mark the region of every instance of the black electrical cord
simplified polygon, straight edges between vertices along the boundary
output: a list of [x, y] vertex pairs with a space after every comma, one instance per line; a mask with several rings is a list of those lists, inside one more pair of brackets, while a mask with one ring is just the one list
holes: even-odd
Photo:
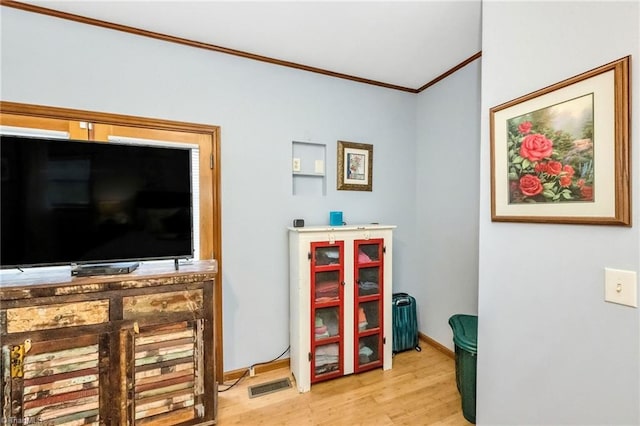
[[255, 366], [268, 364], [275, 361], [279, 359], [287, 353], [290, 349], [290, 344], [279, 356], [269, 361], [258, 363], [253, 364], [247, 369], [244, 372], [236, 381], [229, 385], [224, 384], [222, 385], [229, 386], [224, 389], [218, 389], [218, 393], [226, 392], [238, 384], [242, 379], [246, 377]]
[[273, 359], [269, 361], [254, 364], [249, 368], [254, 368], [255, 366], [268, 364], [274, 362], [279, 359], [283, 356], [289, 351], [290, 347], [290, 344], [280, 355]]
[[225, 392], [229, 390], [239, 383], [242, 379], [248, 375], [250, 371], [250, 369], [246, 369], [242, 375], [233, 383], [229, 385], [224, 384], [222, 385], [228, 386], [227, 388], [223, 389], [218, 389], [218, 393], [220, 393]]

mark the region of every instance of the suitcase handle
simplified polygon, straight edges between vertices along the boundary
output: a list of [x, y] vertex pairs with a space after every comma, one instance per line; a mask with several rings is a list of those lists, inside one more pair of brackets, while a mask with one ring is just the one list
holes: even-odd
[[392, 299], [393, 297], [393, 304], [397, 306], [403, 306], [410, 305], [411, 301], [410, 296], [406, 293], [394, 293]]

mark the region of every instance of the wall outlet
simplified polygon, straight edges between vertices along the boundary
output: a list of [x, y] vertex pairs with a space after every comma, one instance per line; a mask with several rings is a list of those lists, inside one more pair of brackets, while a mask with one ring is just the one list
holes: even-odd
[[301, 169], [301, 162], [300, 158], [293, 158], [292, 169], [295, 172], [299, 172]]

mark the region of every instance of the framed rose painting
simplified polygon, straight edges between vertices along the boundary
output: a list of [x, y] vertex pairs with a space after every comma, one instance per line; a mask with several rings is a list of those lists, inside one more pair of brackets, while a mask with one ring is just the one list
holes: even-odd
[[492, 221], [593, 224], [631, 226], [630, 203], [629, 149], [630, 139], [629, 112], [629, 56], [490, 109], [491, 153]]

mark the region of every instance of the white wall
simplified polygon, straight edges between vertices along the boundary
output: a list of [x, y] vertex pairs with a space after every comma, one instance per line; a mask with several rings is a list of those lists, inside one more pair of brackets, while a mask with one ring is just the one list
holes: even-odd
[[480, 78], [481, 62], [479, 58], [418, 95], [417, 116], [418, 142], [416, 150], [417, 249], [414, 261], [420, 265], [419, 278], [409, 285], [417, 300], [420, 331], [453, 350], [452, 332], [447, 320], [454, 314], [476, 314], [478, 297], [478, 221], [480, 150]]
[[[412, 250], [415, 221], [415, 95], [178, 45], [2, 7], [1, 52], [1, 100], [166, 119], [220, 125], [222, 138], [222, 247], [224, 330], [224, 370], [229, 371], [274, 358], [286, 348], [289, 342], [288, 293], [288, 252], [286, 227], [296, 218], [304, 218], [307, 224], [328, 224], [329, 210], [343, 210], [348, 223], [379, 222], [398, 226], [394, 241], [394, 278], [399, 286], [416, 280], [415, 266], [406, 260]], [[291, 159], [293, 139], [327, 143], [327, 196], [292, 197]], [[374, 169], [373, 192], [336, 191], [336, 140], [374, 144]]]
[[[558, 425], [563, 424], [629, 425], [640, 424], [640, 318], [638, 309], [604, 302], [604, 267], [639, 271], [640, 265], [637, 202], [640, 196], [637, 171], [640, 166], [638, 101], [640, 97], [639, 60], [640, 42], [640, 12], [638, 2], [488, 2], [483, 5], [481, 190], [480, 199], [479, 313], [477, 415], [478, 423], [487, 425], [508, 424]], [[633, 227], [492, 223], [490, 217], [489, 108], [618, 59], [632, 54], [632, 168]]]

